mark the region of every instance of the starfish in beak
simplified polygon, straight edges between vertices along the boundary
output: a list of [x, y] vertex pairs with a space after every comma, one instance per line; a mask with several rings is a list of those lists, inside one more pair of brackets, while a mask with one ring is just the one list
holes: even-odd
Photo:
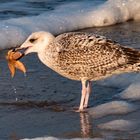
[[16, 69], [18, 69], [23, 72], [26, 73], [26, 69], [23, 63], [18, 60], [21, 59], [24, 55], [24, 53], [22, 53], [16, 50], [17, 49], [11, 49], [13, 50], [9, 50], [6, 56], [6, 58], [8, 62], [8, 66], [10, 70], [12, 78], [13, 77], [14, 77]]

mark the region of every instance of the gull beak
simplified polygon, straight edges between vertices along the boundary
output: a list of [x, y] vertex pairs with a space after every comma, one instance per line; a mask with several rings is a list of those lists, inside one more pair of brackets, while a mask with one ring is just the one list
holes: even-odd
[[14, 52], [19, 51], [23, 54], [21, 55], [24, 56], [28, 54], [28, 49], [32, 47], [30, 46], [26, 46], [26, 47], [22, 45], [20, 47], [14, 48], [12, 51]]
[[[15, 60], [19, 60], [26, 55], [25, 54], [24, 52], [21, 52], [22, 55], [19, 57], [17, 57], [19, 58]], [[14, 48], [13, 50], [12, 48], [12, 52], [16, 52], [22, 49], [17, 48]]]

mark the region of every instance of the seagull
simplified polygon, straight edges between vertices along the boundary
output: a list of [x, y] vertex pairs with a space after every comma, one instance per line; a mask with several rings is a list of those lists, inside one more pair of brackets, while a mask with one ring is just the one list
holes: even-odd
[[94, 81], [106, 78], [115, 74], [118, 74], [132, 72], [136, 72], [140, 71], [140, 51], [124, 46], [123, 46], [116, 42], [106, 38], [106, 37], [98, 35], [93, 33], [81, 32], [70, 32], [61, 34], [55, 37], [54, 35], [48, 32], [42, 31], [38, 31], [40, 32], [35, 32], [30, 35], [21, 46], [16, 49], [17, 50], [25, 49], [24, 55], [31, 53], [37, 53], [38, 56], [42, 63], [49, 67], [51, 69], [63, 76], [69, 79], [81, 81], [82, 85], [81, 95], [81, 99], [78, 111], [81, 112], [85, 110], [88, 106], [88, 102], [91, 91], [91, 82]]

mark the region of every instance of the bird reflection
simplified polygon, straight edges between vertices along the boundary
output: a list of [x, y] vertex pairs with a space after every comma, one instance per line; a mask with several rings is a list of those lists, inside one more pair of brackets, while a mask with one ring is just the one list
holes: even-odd
[[81, 132], [82, 137], [86, 138], [84, 137], [88, 138], [86, 137], [91, 137], [93, 135], [92, 126], [92, 122], [91, 118], [88, 113], [80, 113], [80, 118]]

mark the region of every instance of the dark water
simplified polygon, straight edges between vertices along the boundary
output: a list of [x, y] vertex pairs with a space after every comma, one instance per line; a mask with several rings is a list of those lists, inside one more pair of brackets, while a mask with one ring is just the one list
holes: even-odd
[[[102, 138], [109, 140], [110, 137], [115, 140], [128, 139], [139, 139], [139, 133], [135, 134], [131, 134], [129, 131], [123, 132], [119, 131], [104, 131], [96, 126], [106, 118], [98, 119], [93, 119], [89, 114], [85, 113], [80, 114], [72, 111], [74, 107], [78, 107], [80, 99], [81, 86], [80, 82], [68, 80], [60, 76], [48, 68], [41, 64], [36, 55], [30, 55], [22, 59], [28, 70], [26, 78], [22, 73], [17, 71], [16, 75], [12, 80], [10, 75], [5, 58], [4, 59], [5, 52], [2, 52], [0, 57], [0, 69], [1, 67], [0, 86], [0, 140], [16, 139], [21, 138], [31, 138], [47, 136], [53, 136], [61, 138], [89, 137], [93, 138], [97, 137]], [[140, 22], [127, 22], [129, 23], [120, 24], [113, 26], [101, 28], [96, 28], [86, 29], [82, 31], [94, 32], [99, 34], [108, 36], [110, 38], [119, 42], [124, 45], [128, 45], [139, 49], [140, 39]], [[93, 82], [93, 93], [90, 99], [90, 107], [96, 106], [101, 104], [115, 100], [114, 96], [124, 89], [118, 86], [105, 86], [101, 84], [101, 80], [96, 82]], [[114, 117], [120, 118], [124, 117], [124, 115], [119, 115]]]
[[[6, 20], [11, 18], [15, 18], [27, 16], [35, 16], [40, 14], [44, 12], [56, 10], [55, 9], [62, 5], [71, 3], [75, 3], [80, 2], [78, 3], [85, 2], [85, 1], [86, 0], [19, 0], [21, 1], [17, 0], [1, 0], [0, 3], [0, 20]], [[94, 5], [92, 6], [96, 6], [100, 4], [101, 4], [107, 0], [87, 0], [86, 1], [87, 3], [93, 2], [94, 1]]]

